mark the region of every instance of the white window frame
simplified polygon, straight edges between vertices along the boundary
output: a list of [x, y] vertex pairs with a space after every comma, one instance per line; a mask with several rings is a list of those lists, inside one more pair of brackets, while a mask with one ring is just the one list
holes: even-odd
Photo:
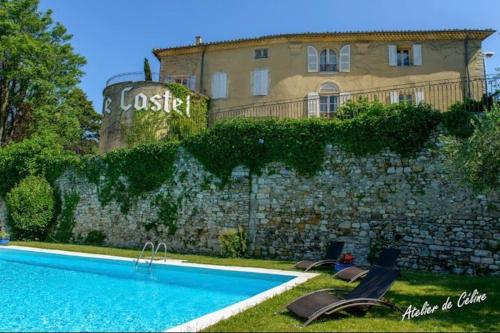
[[[268, 59], [269, 57], [269, 49], [267, 48], [259, 48], [254, 50], [254, 59], [257, 60], [264, 59]], [[260, 52], [260, 56], [258, 56], [259, 54]], [[265, 56], [263, 56], [264, 54], [265, 52]]]
[[168, 83], [176, 83], [181, 84], [190, 89], [194, 91], [196, 87], [196, 76], [194, 75], [167, 75], [166, 80], [164, 80]]

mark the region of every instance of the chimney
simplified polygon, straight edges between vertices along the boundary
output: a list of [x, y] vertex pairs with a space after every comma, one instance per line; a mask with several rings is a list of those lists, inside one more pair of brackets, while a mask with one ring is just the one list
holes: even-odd
[[200, 36], [196, 36], [195, 39], [195, 45], [199, 45], [203, 43], [202, 37]]

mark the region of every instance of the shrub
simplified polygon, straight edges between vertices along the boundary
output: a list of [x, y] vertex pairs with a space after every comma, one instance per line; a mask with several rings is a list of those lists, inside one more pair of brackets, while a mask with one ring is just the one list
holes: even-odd
[[472, 124], [473, 128], [473, 132], [471, 136], [463, 140], [459, 140], [451, 138], [444, 139], [447, 143], [445, 152], [446, 151], [449, 157], [448, 162], [451, 167], [452, 174], [471, 186], [477, 191], [491, 191], [500, 189], [500, 107], [494, 106], [490, 112], [487, 112], [483, 118], [474, 119]]
[[245, 231], [240, 225], [237, 229], [231, 229], [220, 234], [219, 239], [223, 255], [234, 258], [239, 257], [243, 257], [247, 252], [248, 246], [248, 242]]
[[93, 245], [98, 246], [103, 245], [105, 240], [106, 240], [106, 236], [102, 231], [96, 230], [91, 230], [87, 235], [83, 242], [84, 244], [89, 245]]
[[0, 181], [0, 197], [4, 197], [10, 190], [16, 184], [29, 175], [38, 175], [43, 177], [52, 183], [71, 165], [78, 164], [79, 158], [76, 154], [64, 150], [62, 146], [58, 144], [56, 139], [47, 135], [46, 137], [38, 137], [17, 143], [10, 144], [0, 149], [0, 175], [2, 175]]
[[10, 235], [6, 232], [4, 231], [0, 231], [0, 240], [9, 239]]
[[450, 134], [463, 138], [469, 137], [472, 133], [474, 129], [472, 123], [475, 118], [475, 114], [469, 111], [472, 109], [469, 106], [470, 102], [460, 102], [452, 105], [447, 112], [443, 113], [443, 124]]
[[6, 199], [7, 206], [9, 214], [9, 221], [12, 231], [17, 239], [38, 240], [44, 239], [47, 233], [48, 227], [52, 219], [54, 210], [54, 191], [46, 179], [36, 176], [28, 176], [9, 192]]
[[386, 107], [382, 103], [377, 101], [373, 102], [369, 102], [367, 98], [360, 97], [356, 100], [349, 100], [344, 104], [339, 107], [335, 113], [335, 117], [342, 119], [351, 119], [356, 117], [364, 113], [372, 111], [377, 109], [380, 110]]

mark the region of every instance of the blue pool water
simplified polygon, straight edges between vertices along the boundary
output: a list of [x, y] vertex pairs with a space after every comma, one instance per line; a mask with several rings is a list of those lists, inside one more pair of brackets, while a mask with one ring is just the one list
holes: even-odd
[[294, 276], [240, 272], [169, 265], [154, 265], [150, 273], [146, 267], [135, 269], [134, 262], [60, 255], [4, 248], [0, 248], [0, 332], [25, 331], [109, 331], [162, 331], [231, 305], [291, 280]]

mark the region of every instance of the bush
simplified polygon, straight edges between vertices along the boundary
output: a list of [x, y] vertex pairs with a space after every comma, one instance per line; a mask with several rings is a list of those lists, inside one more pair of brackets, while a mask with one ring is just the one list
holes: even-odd
[[69, 242], [73, 234], [73, 229], [76, 223], [74, 214], [77, 206], [80, 200], [80, 197], [78, 193], [69, 193], [64, 196], [64, 203], [61, 214], [58, 220], [58, 225], [54, 237], [57, 241], [62, 242]]
[[9, 214], [9, 223], [12, 231], [17, 239], [32, 240], [42, 240], [46, 237], [49, 225], [52, 219], [54, 211], [54, 191], [46, 179], [36, 176], [28, 176], [9, 192], [6, 199], [7, 206]]
[[2, 175], [0, 181], [0, 197], [4, 197], [10, 190], [14, 186], [29, 175], [38, 175], [43, 177], [52, 183], [71, 165], [78, 164], [79, 158], [76, 154], [64, 150], [62, 146], [58, 144], [56, 139], [50, 136], [28, 139], [18, 143], [10, 144], [0, 149], [0, 175]]
[[472, 112], [470, 112], [470, 102], [459, 102], [452, 105], [447, 112], [443, 113], [443, 124], [450, 134], [457, 136], [461, 138], [467, 138], [472, 134], [474, 129], [472, 123], [475, 118], [475, 114]]
[[10, 235], [6, 232], [4, 231], [0, 231], [0, 240], [2, 240], [9, 239]]
[[432, 132], [440, 121], [440, 114], [426, 105], [399, 104], [386, 107], [374, 102], [366, 111], [360, 112], [353, 119], [324, 121], [317, 119], [293, 120], [278, 120], [270, 119], [262, 120], [234, 119], [218, 124], [208, 131], [188, 139], [183, 143], [192, 154], [212, 173], [226, 182], [235, 166], [242, 165], [248, 167], [252, 173], [259, 174], [264, 166], [271, 162], [280, 162], [306, 176], [313, 175], [320, 170], [324, 160], [324, 147], [329, 143], [341, 145], [346, 151], [361, 155], [378, 152], [387, 146], [394, 151], [404, 155], [420, 151]]
[[86, 245], [90, 245], [99, 246], [103, 245], [107, 237], [106, 236], [102, 231], [96, 230], [91, 230], [86, 237], [83, 242]]
[[351, 119], [356, 117], [361, 114], [375, 110], [380, 110], [386, 107], [383, 104], [377, 101], [373, 102], [368, 102], [367, 98], [360, 97], [358, 100], [349, 100], [344, 104], [339, 107], [335, 113], [335, 117], [342, 119]]
[[447, 141], [446, 151], [449, 157], [448, 161], [454, 176], [458, 177], [467, 184], [471, 185], [476, 191], [491, 191], [500, 189], [500, 107], [494, 106], [490, 112], [487, 112], [483, 118], [474, 119], [472, 124], [473, 131], [470, 137], [463, 140], [459, 140], [451, 138], [444, 139]]
[[245, 231], [240, 225], [238, 228], [229, 230], [224, 232], [219, 236], [219, 240], [223, 254], [223, 255], [234, 258], [239, 257], [243, 257], [247, 252], [248, 246], [248, 242]]

